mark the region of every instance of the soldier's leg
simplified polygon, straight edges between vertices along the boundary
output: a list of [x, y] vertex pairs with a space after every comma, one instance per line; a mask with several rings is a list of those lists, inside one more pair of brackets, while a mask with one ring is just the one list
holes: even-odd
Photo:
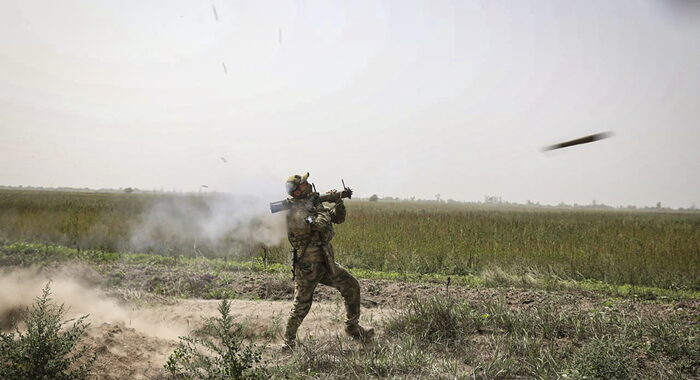
[[344, 268], [336, 263], [336, 272], [333, 277], [328, 273], [322, 278], [320, 282], [326, 285], [336, 288], [341, 294], [344, 300], [346, 311], [346, 332], [354, 338], [363, 339], [371, 338], [373, 334], [373, 329], [364, 329], [359, 325], [360, 311], [360, 289], [359, 282]]
[[320, 263], [298, 263], [295, 273], [295, 296], [294, 301], [287, 324], [285, 332], [285, 341], [290, 347], [295, 345], [297, 331], [303, 320], [308, 313], [311, 307], [313, 299], [313, 293], [320, 279], [325, 273], [325, 267]]

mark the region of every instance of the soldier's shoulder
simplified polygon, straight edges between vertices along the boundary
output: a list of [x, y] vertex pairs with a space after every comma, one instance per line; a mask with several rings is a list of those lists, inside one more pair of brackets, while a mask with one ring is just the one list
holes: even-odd
[[306, 206], [310, 201], [309, 199], [303, 198], [288, 198], [287, 201], [292, 207]]

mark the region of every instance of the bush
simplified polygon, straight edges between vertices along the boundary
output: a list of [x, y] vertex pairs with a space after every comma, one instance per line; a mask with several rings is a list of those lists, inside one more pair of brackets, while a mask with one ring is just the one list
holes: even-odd
[[27, 313], [23, 320], [26, 325], [26, 332], [22, 332], [17, 329], [15, 333], [0, 333], [0, 379], [29, 380], [75, 380], [87, 378], [90, 374], [92, 366], [96, 358], [96, 354], [92, 352], [88, 346], [77, 347], [79, 341], [89, 324], [84, 322], [86, 315], [78, 319], [67, 329], [62, 328], [72, 320], [62, 321], [65, 312], [64, 305], [57, 306], [52, 304], [50, 296], [50, 285], [47, 284], [31, 309]]
[[241, 329], [241, 325], [234, 323], [234, 319], [230, 314], [230, 302], [226, 300], [221, 300], [218, 310], [221, 316], [208, 320], [202, 330], [204, 336], [198, 337], [181, 337], [178, 346], [168, 359], [165, 368], [177, 378], [202, 380], [245, 379], [267, 379], [266, 369], [257, 365], [261, 360], [261, 352], [253, 345], [244, 345], [238, 333]]

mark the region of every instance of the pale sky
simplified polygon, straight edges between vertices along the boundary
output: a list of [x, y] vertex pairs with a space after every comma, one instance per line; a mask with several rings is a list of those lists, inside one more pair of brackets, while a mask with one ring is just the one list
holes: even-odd
[[[309, 171], [319, 190], [339, 186], [341, 177], [361, 195], [432, 198], [439, 192], [443, 199], [478, 201], [491, 194], [516, 202], [566, 203], [628, 205], [700, 206], [700, 10], [686, 0], [513, 1], [142, 1], [16, 1], [0, 0], [0, 185], [111, 187], [196, 191], [205, 183], [213, 190], [284, 195], [284, 180], [291, 174]], [[544, 146], [602, 131], [615, 132], [610, 139], [548, 153], [539, 151]]]

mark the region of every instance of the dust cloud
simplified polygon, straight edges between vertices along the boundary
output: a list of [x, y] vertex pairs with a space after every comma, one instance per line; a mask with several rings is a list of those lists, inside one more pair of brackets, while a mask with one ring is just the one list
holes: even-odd
[[42, 293], [44, 287], [50, 280], [51, 297], [54, 304], [65, 306], [66, 312], [63, 318], [70, 319], [90, 314], [87, 321], [94, 325], [104, 323], [115, 324], [119, 323], [134, 329], [145, 335], [163, 339], [173, 340], [188, 333], [188, 320], [172, 320], [159, 313], [145, 309], [133, 309], [123, 305], [103, 292], [95, 285], [91, 283], [98, 275], [88, 268], [81, 266], [71, 266], [48, 271], [34, 268], [0, 271], [0, 330], [8, 330], [15, 322], [19, 322], [24, 311], [33, 304]]
[[[121, 302], [107, 294], [99, 288], [100, 275], [85, 266], [74, 265], [53, 269], [30, 268], [26, 269], [0, 270], [0, 331], [9, 331], [15, 323], [21, 321], [22, 313], [32, 306], [46, 284], [50, 281], [52, 303], [65, 306], [64, 320], [88, 315], [87, 322], [91, 323], [91, 330], [102, 330], [117, 327], [134, 330], [139, 336], [159, 339], [172, 342], [201, 326], [206, 318], [218, 316], [218, 300], [193, 299], [151, 304], [135, 307]], [[281, 322], [285, 319], [289, 309], [289, 302], [233, 299], [231, 314], [244, 328], [249, 338], [272, 330], [275, 334], [274, 339], [281, 339]], [[343, 302], [316, 302], [299, 334], [303, 335], [319, 335], [334, 325], [342, 332], [342, 324], [337, 322], [337, 318], [344, 313]], [[369, 325], [396, 311], [391, 309], [374, 308], [364, 313], [361, 320]]]

